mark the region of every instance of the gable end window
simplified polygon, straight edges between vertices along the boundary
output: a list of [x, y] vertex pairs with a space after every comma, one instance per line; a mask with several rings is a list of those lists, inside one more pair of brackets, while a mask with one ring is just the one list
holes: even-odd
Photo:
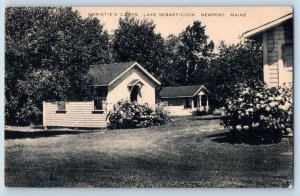
[[133, 102], [137, 102], [138, 100], [138, 96], [141, 96], [141, 89], [144, 84], [138, 80], [137, 79], [132, 81], [127, 85], [130, 92], [130, 101]]
[[137, 85], [136, 85], [131, 88], [130, 97], [130, 101], [133, 102], [137, 102], [138, 98], [138, 95], [140, 91], [140, 87]]

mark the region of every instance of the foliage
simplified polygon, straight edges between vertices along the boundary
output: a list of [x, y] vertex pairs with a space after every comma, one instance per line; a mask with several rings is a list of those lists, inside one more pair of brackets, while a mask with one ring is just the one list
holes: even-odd
[[203, 84], [216, 96], [218, 106], [224, 104], [226, 99], [233, 95], [232, 86], [237, 83], [252, 79], [262, 79], [262, 49], [259, 43], [247, 41], [243, 43], [228, 45], [222, 42], [217, 54], [213, 54], [214, 44], [206, 34], [205, 27], [201, 22], [197, 21], [187, 27], [177, 36], [171, 35], [165, 40], [155, 31], [156, 27], [152, 20], [139, 20], [127, 14], [124, 18], [119, 18], [119, 25], [113, 35], [111, 41], [107, 32], [103, 30], [103, 26], [97, 18], [81, 18], [78, 12], [68, 8], [49, 8], [19, 7], [19, 8], [6, 8], [5, 41], [5, 118], [6, 124], [26, 125], [30, 123], [31, 116], [37, 111], [41, 111], [42, 101], [49, 100], [84, 100], [94, 98], [96, 91], [91, 86], [92, 78], [86, 74], [91, 64], [109, 63], [111, 61], [138, 61], [148, 71], [160, 80], [163, 86], [169, 86]]
[[212, 41], [208, 42], [208, 37], [205, 32], [205, 26], [202, 26], [201, 22], [195, 21], [192, 26], [187, 26], [185, 30], [178, 36], [171, 35], [168, 38], [165, 45], [167, 63], [164, 70], [165, 77], [161, 79], [163, 79], [163, 83], [166, 83], [168, 85], [186, 85], [203, 83], [205, 79], [202, 81], [198, 81], [207, 76], [209, 62], [214, 48], [214, 44]]
[[126, 17], [119, 20], [119, 27], [115, 30], [112, 42], [114, 60], [119, 61], [136, 61], [140, 63], [151, 73], [159, 79], [160, 79], [163, 85], [173, 85], [196, 84], [203, 83], [198, 79], [204, 77], [208, 71], [209, 59], [215, 46], [212, 41], [208, 42], [208, 37], [205, 33], [205, 26], [202, 26], [200, 21], [195, 21], [190, 27], [190, 25], [178, 36], [170, 35], [165, 42], [161, 35], [155, 33], [155, 25], [152, 21], [135, 19], [134, 17], [127, 15]]
[[6, 44], [5, 49], [5, 102], [6, 100], [5, 116], [6, 123], [11, 124], [25, 125], [30, 123], [28, 119], [32, 114], [32, 110], [41, 110], [41, 102], [47, 100], [76, 99], [84, 99], [91, 96], [91, 89], [88, 87], [91, 81], [86, 75], [90, 64], [99, 63], [105, 63], [109, 61], [108, 46], [109, 36], [104, 30], [98, 19], [92, 18], [82, 19], [78, 12], [74, 11], [70, 8], [50, 8], [18, 7], [18, 8], [6, 8], [5, 40]]
[[115, 31], [113, 37], [112, 43], [113, 53], [114, 60], [118, 62], [131, 61], [136, 61], [141, 64], [142, 64], [144, 68], [156, 77], [160, 78], [161, 70], [160, 68], [164, 65], [164, 41], [160, 34], [155, 33], [155, 25], [153, 21], [145, 20], [139, 20], [128, 14], [126, 14], [125, 18], [120, 18], [118, 27]]
[[223, 109], [225, 111], [222, 113], [221, 124], [228, 128], [231, 131], [237, 133], [241, 133], [260, 140], [264, 142], [274, 142], [279, 141], [284, 134], [291, 133], [293, 128], [293, 106], [292, 87], [285, 86], [269, 88], [264, 85], [260, 81], [248, 84], [244, 83], [236, 84], [234, 90], [233, 96], [227, 99], [225, 106]]
[[249, 79], [256, 80], [261, 80], [263, 76], [263, 69], [261, 65], [263, 64], [262, 59], [263, 53], [261, 43], [249, 40], [244, 41], [246, 42], [235, 44], [226, 44], [222, 41], [218, 49], [218, 53], [216, 57], [212, 62], [212, 68], [216, 77], [223, 80], [221, 83], [234, 84], [240, 82], [244, 82]]
[[160, 102], [154, 109], [147, 104], [139, 104], [136, 102], [131, 102], [127, 100], [121, 100], [115, 105], [112, 111], [109, 111], [108, 116], [109, 121], [108, 128], [111, 129], [117, 129], [136, 128], [147, 127], [155, 125], [161, 125], [166, 123], [169, 119], [168, 112], [164, 110], [165, 104]]
[[192, 112], [193, 117], [194, 116], [203, 116], [208, 114], [209, 113], [205, 110], [200, 110], [198, 109]]
[[218, 49], [218, 53], [216, 55], [211, 61], [210, 70], [209, 74], [212, 79], [208, 87], [215, 96], [217, 106], [222, 106], [225, 102], [226, 99], [232, 96], [232, 90], [235, 84], [239, 83], [243, 83], [250, 80], [263, 80], [263, 74], [262, 59], [263, 53], [261, 43], [247, 40], [243, 43], [233, 44], [226, 44], [222, 41]]
[[164, 124], [170, 120], [169, 111], [165, 110], [165, 107], [169, 104], [166, 102], [160, 102], [156, 104], [155, 111], [155, 121], [154, 119], [155, 124], [161, 125]]

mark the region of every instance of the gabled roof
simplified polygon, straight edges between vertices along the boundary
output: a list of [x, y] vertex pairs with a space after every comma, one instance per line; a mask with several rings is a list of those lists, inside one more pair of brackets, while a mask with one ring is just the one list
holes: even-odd
[[192, 86], [184, 86], [166, 87], [162, 88], [162, 89], [160, 92], [160, 97], [163, 98], [172, 98], [189, 97], [193, 97], [199, 93], [202, 89], [205, 89], [208, 93], [209, 91], [202, 85], [194, 85]]
[[136, 66], [157, 84], [160, 85], [160, 82], [155, 78], [140, 65], [136, 62], [124, 62], [120, 63], [103, 64], [91, 65], [90, 68], [89, 73], [95, 80], [94, 86], [95, 85], [110, 85], [127, 72], [131, 69]]
[[283, 16], [272, 21], [255, 28], [245, 32], [245, 33], [242, 34], [242, 37], [246, 38], [250, 38], [259, 34], [269, 29], [279, 25], [282, 23], [283, 23], [288, 20], [293, 18], [293, 13], [289, 13], [289, 14]]

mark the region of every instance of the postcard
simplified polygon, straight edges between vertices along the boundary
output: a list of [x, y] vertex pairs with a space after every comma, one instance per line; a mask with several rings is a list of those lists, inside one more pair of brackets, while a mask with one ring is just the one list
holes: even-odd
[[293, 8], [289, 6], [251, 7], [7, 7], [5, 13], [5, 186], [10, 187], [77, 187], [144, 188], [292, 188], [294, 182], [293, 73], [294, 61]]

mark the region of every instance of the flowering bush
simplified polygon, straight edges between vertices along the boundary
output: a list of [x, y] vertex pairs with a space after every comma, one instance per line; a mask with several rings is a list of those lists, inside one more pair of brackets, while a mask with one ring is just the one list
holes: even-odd
[[121, 100], [114, 106], [113, 110], [108, 113], [108, 117], [109, 121], [108, 128], [111, 129], [117, 129], [134, 128], [147, 127], [155, 125], [161, 125], [166, 123], [169, 119], [169, 113], [164, 109], [166, 105], [165, 103], [158, 103], [155, 108], [151, 108], [148, 104], [139, 104], [136, 102], [131, 102], [128, 100]]
[[262, 83], [258, 82], [250, 84], [237, 84], [233, 90], [233, 96], [227, 100], [222, 112], [221, 123], [224, 126], [235, 133], [245, 133], [249, 136], [257, 138], [263, 142], [275, 142], [280, 141], [282, 135], [287, 134], [292, 132], [293, 122], [293, 107], [292, 88], [285, 85], [277, 88], [269, 88]]

